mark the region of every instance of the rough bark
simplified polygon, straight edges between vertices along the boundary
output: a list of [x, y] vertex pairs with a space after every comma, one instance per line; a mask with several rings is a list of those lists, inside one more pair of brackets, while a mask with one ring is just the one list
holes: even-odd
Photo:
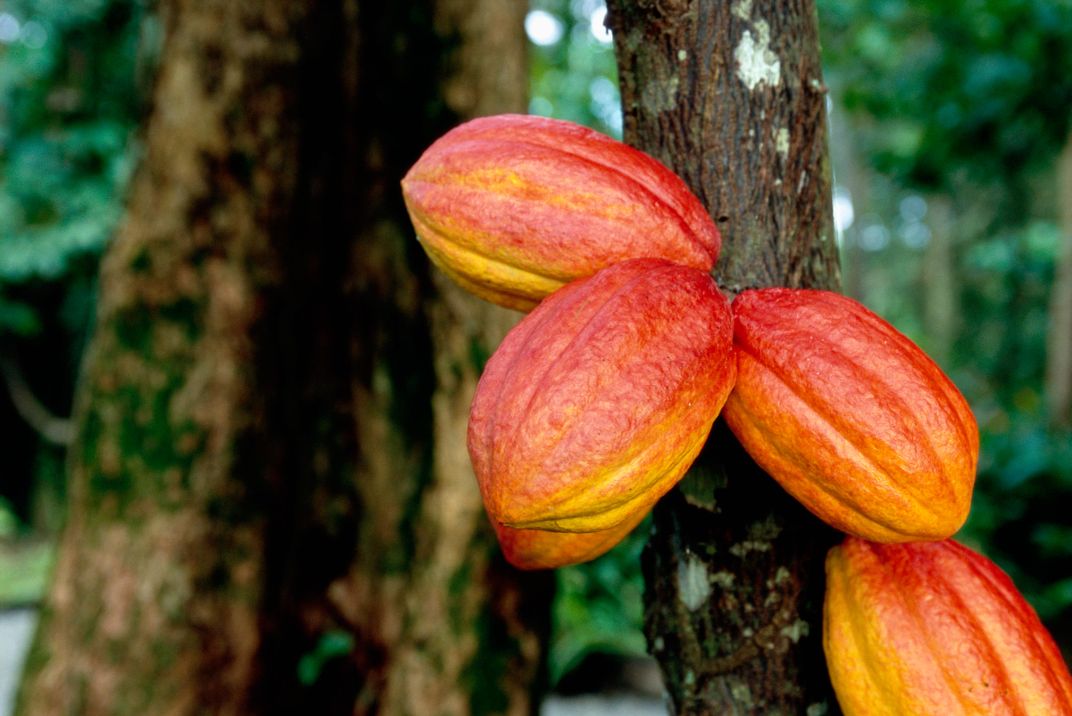
[[[354, 712], [404, 714], [529, 713], [533, 684], [542, 678], [543, 632], [547, 629], [552, 586], [548, 574], [519, 575], [503, 562], [484, 512], [465, 446], [469, 404], [484, 361], [519, 315], [470, 297], [436, 272], [431, 273], [407, 223], [367, 222], [388, 233], [357, 247], [359, 254], [374, 249], [376, 258], [356, 256], [359, 302], [381, 319], [355, 325], [354, 355], [361, 368], [353, 383], [359, 453], [357, 484], [366, 511], [356, 544], [359, 559], [328, 588], [335, 611], [355, 629], [359, 690]], [[438, 35], [457, 48], [442, 92], [452, 124], [465, 117], [504, 111], [524, 111], [527, 94], [523, 25], [526, 4], [516, 0], [440, 0], [431, 19]], [[391, 203], [395, 217], [401, 209], [398, 180], [417, 157], [411, 153], [359, 183], [375, 186], [383, 195], [368, 199], [366, 209], [374, 213]], [[410, 413], [429, 411], [418, 420], [427, 432], [392, 429], [400, 410]], [[379, 136], [389, 136], [405, 117], [363, 117], [376, 125]], [[402, 394], [408, 375], [435, 387]], [[424, 479], [400, 486], [397, 476], [404, 470], [420, 472]], [[387, 84], [409, 89], [414, 78], [398, 76]], [[402, 64], [403, 58], [380, 57], [378, 66]], [[421, 266], [415, 280], [397, 266]], [[402, 441], [385, 457], [381, 446], [392, 440]], [[396, 373], [385, 381], [383, 371]]]
[[1072, 425], [1072, 135], [1070, 135], [1058, 159], [1057, 174], [1057, 204], [1060, 210], [1059, 223], [1063, 238], [1057, 262], [1050, 303], [1050, 318], [1047, 345], [1046, 393], [1050, 421], [1053, 426], [1066, 428]]
[[[724, 252], [714, 272], [721, 286], [731, 292], [756, 286], [837, 287], [839, 274], [832, 218], [823, 85], [814, 4], [806, 0], [746, 0], [710, 4], [695, 0], [612, 0], [608, 22], [615, 34], [627, 141], [656, 156], [680, 174], [703, 201], [723, 232]], [[653, 533], [644, 555], [648, 647], [661, 664], [675, 712], [685, 714], [819, 714], [836, 712], [820, 646], [824, 552], [838, 537], [787, 496], [746, 457], [719, 422], [702, 456], [681, 486], [656, 506]]]
[[[474, 112], [524, 107], [523, 4], [509, 0], [444, 0], [415, 3], [360, 3], [356, 0], [171, 0], [161, 3], [166, 35], [143, 160], [123, 227], [104, 259], [97, 324], [77, 400], [78, 435], [70, 456], [71, 505], [54, 579], [20, 696], [20, 714], [461, 713], [523, 713], [531, 709], [529, 686], [540, 668], [548, 579], [520, 580], [497, 558], [458, 434], [481, 361], [512, 319], [435, 284], [405, 219], [397, 182], [422, 149], [452, 124]], [[325, 662], [317, 679], [298, 680], [300, 660], [333, 632], [352, 646]], [[481, 63], [494, 52], [494, 73]]]

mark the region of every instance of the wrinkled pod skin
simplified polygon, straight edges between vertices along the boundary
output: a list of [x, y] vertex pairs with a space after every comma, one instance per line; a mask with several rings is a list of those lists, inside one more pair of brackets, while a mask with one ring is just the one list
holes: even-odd
[[723, 412], [728, 425], [755, 461], [808, 509], [836, 529], [882, 543], [942, 539], [956, 532], [968, 516], [979, 448], [977, 424], [964, 398], [933, 361], [897, 330], [852, 299], [826, 291], [771, 288], [741, 292], [733, 303], [739, 378]]
[[648, 513], [648, 509], [642, 509], [631, 515], [618, 525], [606, 530], [578, 533], [528, 529], [515, 529], [493, 522], [500, 547], [507, 561], [517, 568], [526, 570], [549, 569], [577, 564], [595, 559], [608, 551], [624, 539]]
[[620, 263], [560, 289], [514, 327], [488, 362], [473, 399], [468, 434], [469, 451], [488, 514], [493, 521], [512, 528], [578, 532], [609, 530], [650, 507], [681, 478], [700, 450], [733, 384], [732, 322], [727, 303], [708, 273], [652, 258]]
[[1056, 716], [1072, 714], [1072, 679], [1055, 643], [1005, 573], [986, 558], [953, 541], [882, 545], [851, 537], [830, 552], [826, 561], [827, 587], [824, 609], [824, 648], [835, 693], [846, 716]]
[[721, 237], [705, 209], [680, 178], [650, 156], [590, 129], [562, 120], [516, 115], [500, 115], [473, 120], [448, 132], [428, 149], [402, 180], [404, 199], [419, 240], [434, 263], [465, 290], [494, 303], [525, 312], [566, 283], [627, 259], [648, 257], [661, 258], [708, 272], [718, 257]]

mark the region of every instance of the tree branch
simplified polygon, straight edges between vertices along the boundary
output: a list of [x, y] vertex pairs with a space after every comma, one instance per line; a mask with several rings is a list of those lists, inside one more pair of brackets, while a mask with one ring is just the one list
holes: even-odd
[[0, 360], [0, 371], [13, 405], [18, 415], [41, 436], [50, 443], [63, 446], [69, 445], [73, 439], [74, 429], [72, 421], [68, 418], [57, 417], [36, 397], [16, 362], [8, 355], [1, 355]]

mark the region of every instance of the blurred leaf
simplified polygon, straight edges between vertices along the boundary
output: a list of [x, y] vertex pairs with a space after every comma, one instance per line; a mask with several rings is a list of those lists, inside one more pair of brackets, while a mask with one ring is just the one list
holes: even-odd
[[303, 655], [298, 664], [298, 674], [299, 680], [303, 686], [310, 686], [317, 681], [325, 665], [333, 659], [344, 656], [352, 652], [354, 645], [353, 635], [347, 632], [337, 630], [324, 633], [313, 650]]
[[645, 641], [642, 630], [643, 578], [640, 569], [640, 553], [650, 531], [649, 517], [619, 545], [596, 561], [557, 570], [558, 585], [552, 616], [552, 635], [549, 657], [549, 669], [553, 684], [588, 653], [598, 651], [631, 655], [645, 654]]
[[0, 296], [0, 333], [9, 332], [18, 336], [26, 336], [34, 334], [39, 330], [40, 326], [36, 313], [32, 307], [22, 303], [9, 301]]
[[[36, 602], [42, 598], [54, 558], [54, 548], [52, 544], [42, 542], [0, 541], [0, 605], [9, 604], [22, 604]], [[5, 512], [0, 506], [0, 520]]]
[[[138, 77], [139, 40], [146, 28], [149, 4], [140, 0], [8, 0], [1, 10], [21, 35], [17, 41], [0, 45], [0, 182], [0, 290], [10, 296], [35, 294], [38, 282], [54, 282], [63, 286], [92, 275], [98, 258], [121, 216], [122, 196], [130, 174], [133, 134], [141, 116], [143, 93]], [[39, 328], [43, 322], [31, 300], [0, 305], [0, 334], [6, 331], [26, 336]], [[82, 326], [69, 326], [77, 334]]]

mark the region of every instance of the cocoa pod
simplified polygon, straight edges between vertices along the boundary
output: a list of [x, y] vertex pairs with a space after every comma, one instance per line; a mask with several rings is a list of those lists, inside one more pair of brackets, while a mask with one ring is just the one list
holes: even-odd
[[879, 542], [934, 540], [951, 536], [965, 521], [969, 509], [979, 449], [978, 429], [967, 402], [938, 366], [905, 336], [857, 302], [832, 292], [773, 288], [741, 292], [733, 302], [738, 379], [724, 411], [726, 422], [753, 459], [809, 510], [837, 529]]
[[610, 529], [653, 504], [681, 478], [701, 448], [733, 383], [732, 321], [727, 302], [707, 273], [661, 260], [637, 259], [618, 264], [558, 290], [511, 330], [487, 364], [472, 402], [467, 444], [488, 513], [493, 520], [511, 528], [590, 533]]
[[547, 295], [568, 282], [627, 259], [647, 257], [661, 258], [709, 272], [720, 250], [720, 235], [701, 203], [677, 176], [652, 157], [592, 130], [566, 121], [516, 115], [501, 115], [473, 120], [457, 127], [435, 142], [402, 179], [403, 196], [419, 240], [434, 263], [463, 288], [483, 299], [526, 312]]
[[647, 514], [649, 510], [643, 509], [628, 517], [620, 524], [606, 530], [580, 533], [525, 529], [515, 529], [493, 522], [500, 547], [507, 561], [519, 569], [529, 570], [557, 568], [590, 561], [609, 551], [626, 537]]
[[1059, 651], [1032, 608], [1024, 600], [1006, 574], [986, 558], [953, 541], [882, 545], [851, 537], [830, 552], [826, 562], [827, 584], [824, 608], [824, 651], [835, 692], [845, 716], [932, 716], [991, 715], [1051, 716], [1072, 714], [1072, 679]]

